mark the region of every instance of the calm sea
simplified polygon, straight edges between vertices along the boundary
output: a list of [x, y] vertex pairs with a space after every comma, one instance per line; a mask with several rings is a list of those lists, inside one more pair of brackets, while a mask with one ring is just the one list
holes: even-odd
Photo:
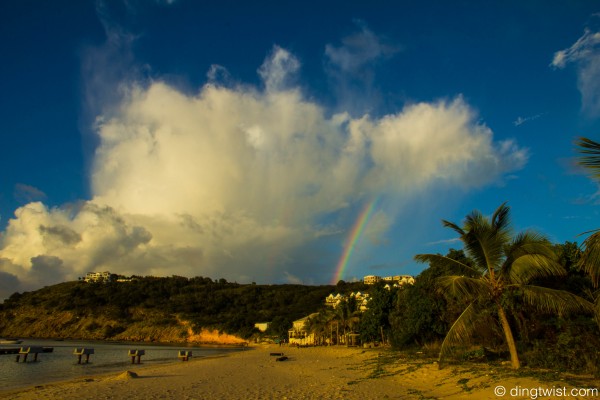
[[[15, 360], [17, 355], [0, 355], [0, 389], [12, 389], [27, 386], [39, 385], [51, 382], [75, 379], [81, 377], [128, 370], [134, 371], [140, 367], [177, 362], [182, 362], [177, 359], [179, 350], [192, 350], [194, 358], [218, 355], [240, 350], [233, 348], [191, 347], [168, 345], [137, 344], [75, 341], [25, 340], [20, 345], [0, 345], [0, 348], [8, 348], [34, 346], [53, 347], [54, 351], [50, 353], [40, 353], [36, 362], [32, 362], [34, 356], [29, 354], [27, 363], [22, 362], [23, 356], [18, 364]], [[73, 355], [74, 349], [83, 347], [95, 349], [95, 354], [91, 355], [88, 364], [84, 364], [86, 356], [82, 357], [82, 364], [77, 364], [77, 356]], [[131, 364], [131, 359], [128, 355], [128, 349], [145, 349], [145, 355], [141, 357], [141, 364]]]

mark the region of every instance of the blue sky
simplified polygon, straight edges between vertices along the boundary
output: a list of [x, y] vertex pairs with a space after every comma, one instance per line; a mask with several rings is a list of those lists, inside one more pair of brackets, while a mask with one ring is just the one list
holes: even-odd
[[[122, 274], [206, 276], [241, 282], [322, 284], [330, 282], [347, 243], [356, 243], [342, 276], [349, 281], [366, 275], [417, 274], [425, 267], [411, 261], [415, 253], [445, 252], [459, 246], [452, 231], [441, 228], [441, 219], [459, 222], [474, 208], [490, 215], [504, 201], [510, 204], [515, 230], [536, 229], [556, 242], [582, 241], [578, 234], [599, 227], [597, 185], [574, 166], [574, 139], [580, 135], [598, 139], [600, 110], [600, 9], [594, 1], [497, 1], [301, 2], [222, 2], [117, 0], [113, 1], [21, 1], [0, 3], [0, 116], [2, 121], [0, 155], [0, 297], [84, 275], [87, 271], [104, 270]], [[376, 206], [357, 239], [348, 237], [362, 210], [374, 201]]]

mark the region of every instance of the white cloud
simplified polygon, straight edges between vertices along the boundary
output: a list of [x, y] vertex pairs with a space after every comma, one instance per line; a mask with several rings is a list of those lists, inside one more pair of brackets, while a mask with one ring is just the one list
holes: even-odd
[[514, 126], [520, 126], [524, 124], [525, 123], [533, 121], [543, 116], [545, 114], [541, 113], [539, 114], [538, 114], [526, 117], [522, 117], [520, 116], [513, 122]]
[[596, 46], [600, 43], [600, 32], [593, 32], [589, 29], [586, 28], [582, 37], [581, 37], [569, 48], [555, 52], [551, 65], [556, 68], [564, 68], [567, 63], [582, 61], [586, 60], [593, 56], [597, 55], [597, 50]]
[[415, 104], [381, 118], [351, 118], [348, 113], [331, 115], [319, 104], [303, 97], [299, 89], [287, 87], [286, 75], [299, 69], [294, 56], [278, 47], [259, 69], [266, 90], [248, 87], [226, 88], [208, 84], [193, 96], [158, 81], [143, 87], [132, 83], [125, 98], [101, 118], [96, 130], [99, 140], [91, 177], [92, 199], [81, 204], [49, 209], [38, 201], [19, 208], [0, 239], [0, 273], [18, 277], [22, 288], [36, 286], [42, 269], [62, 279], [75, 279], [91, 270], [109, 270], [116, 273], [223, 277], [244, 282], [329, 281], [338, 253], [330, 254], [326, 242], [348, 228], [357, 215], [346, 212], [349, 207], [376, 197], [387, 198], [365, 234], [373, 244], [381, 240], [393, 224], [403, 199], [426, 198], [429, 188], [441, 186], [471, 188], [497, 181], [505, 173], [519, 169], [527, 162], [527, 151], [510, 141], [494, 142], [492, 130], [482, 124], [464, 99]]
[[584, 112], [593, 117], [600, 117], [600, 32], [594, 32], [589, 29], [585, 29], [583, 36], [578, 39], [572, 46], [566, 49], [558, 51], [554, 54], [553, 60], [551, 66], [557, 68], [563, 68], [570, 63], [576, 64], [578, 77], [578, 87], [582, 97], [582, 108]]
[[325, 54], [331, 64], [343, 71], [355, 74], [369, 64], [391, 56], [399, 51], [398, 47], [388, 44], [384, 38], [375, 34], [363, 23], [357, 20], [357, 24], [360, 29], [358, 32], [343, 38], [341, 46], [335, 46], [331, 44], [326, 45]]
[[258, 71], [265, 85], [267, 92], [276, 92], [281, 91], [287, 88], [292, 77], [300, 68], [300, 63], [292, 54], [278, 46], [275, 46], [270, 57], [268, 57]]
[[337, 101], [339, 109], [354, 115], [360, 115], [377, 107], [381, 101], [380, 91], [377, 86], [376, 75], [377, 67], [385, 60], [390, 58], [398, 52], [400, 47], [389, 42], [383, 35], [379, 35], [370, 30], [363, 21], [355, 21], [358, 31], [343, 38], [340, 45], [327, 44], [325, 48], [325, 65], [332, 89]]
[[41, 190], [33, 186], [19, 183], [15, 185], [14, 194], [15, 199], [21, 202], [30, 202], [38, 200], [43, 200], [47, 197], [45, 193]]

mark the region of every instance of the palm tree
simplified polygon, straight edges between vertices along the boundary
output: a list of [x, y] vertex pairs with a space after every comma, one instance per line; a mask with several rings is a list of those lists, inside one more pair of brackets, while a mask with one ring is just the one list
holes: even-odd
[[[437, 254], [421, 254], [414, 256], [417, 262], [436, 262], [447, 265], [448, 269], [459, 271], [459, 275], [451, 275], [439, 278], [440, 287], [468, 305], [451, 327], [444, 340], [440, 352], [440, 361], [449, 353], [453, 346], [469, 339], [481, 324], [500, 323], [510, 353], [512, 368], [519, 369], [520, 363], [514, 337], [507, 315], [505, 303], [508, 295], [512, 293], [520, 293], [524, 302], [544, 312], [554, 312], [561, 314], [576, 310], [589, 310], [592, 304], [569, 292], [532, 285], [532, 281], [541, 278], [565, 275], [566, 271], [558, 262], [550, 244], [546, 238], [536, 232], [524, 232], [513, 236], [509, 221], [509, 208], [504, 202], [494, 213], [490, 220], [478, 211], [474, 211], [466, 217], [463, 227], [444, 220], [443, 225], [452, 229], [459, 234], [466, 254], [473, 262], [469, 264]], [[493, 307], [498, 318], [483, 311]]]
[[[582, 233], [582, 235], [591, 234], [584, 241], [582, 245], [584, 249], [580, 261], [581, 268], [590, 276], [594, 288], [600, 287], [600, 229]], [[600, 144], [587, 138], [581, 137], [576, 142], [579, 148], [578, 150], [582, 155], [579, 159], [578, 164], [589, 170], [592, 178], [600, 182]], [[596, 300], [598, 312], [598, 316], [600, 316], [600, 296], [596, 296]], [[600, 324], [600, 317], [598, 323]]]
[[306, 327], [307, 331], [315, 335], [315, 344], [322, 344], [326, 341], [325, 339], [331, 331], [330, 326], [331, 322], [335, 317], [332, 311], [327, 308], [323, 308], [316, 314], [312, 316], [308, 319], [306, 323]]

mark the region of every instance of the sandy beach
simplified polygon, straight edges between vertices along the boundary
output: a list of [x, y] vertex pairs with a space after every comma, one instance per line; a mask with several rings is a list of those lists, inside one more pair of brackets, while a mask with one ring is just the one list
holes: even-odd
[[[220, 357], [193, 359], [187, 362], [136, 369], [133, 375], [125, 371], [111, 375], [97, 376], [10, 391], [0, 391], [0, 398], [15, 399], [264, 399], [495, 399], [503, 398], [520, 399], [536, 398], [541, 399], [559, 398], [556, 394], [543, 396], [539, 390], [583, 388], [596, 387], [599, 383], [590, 378], [568, 379], [558, 374], [548, 373], [555, 380], [540, 380], [513, 372], [506, 366], [475, 364], [438, 368], [436, 362], [406, 358], [400, 354], [380, 349], [365, 349], [338, 347], [295, 348], [264, 345], [251, 347], [246, 350]], [[283, 352], [287, 359], [278, 362], [274, 352]], [[496, 396], [496, 392], [499, 385], [507, 391], [503, 396]], [[584, 395], [573, 396], [570, 392], [568, 397], [572, 399], [594, 397]]]

